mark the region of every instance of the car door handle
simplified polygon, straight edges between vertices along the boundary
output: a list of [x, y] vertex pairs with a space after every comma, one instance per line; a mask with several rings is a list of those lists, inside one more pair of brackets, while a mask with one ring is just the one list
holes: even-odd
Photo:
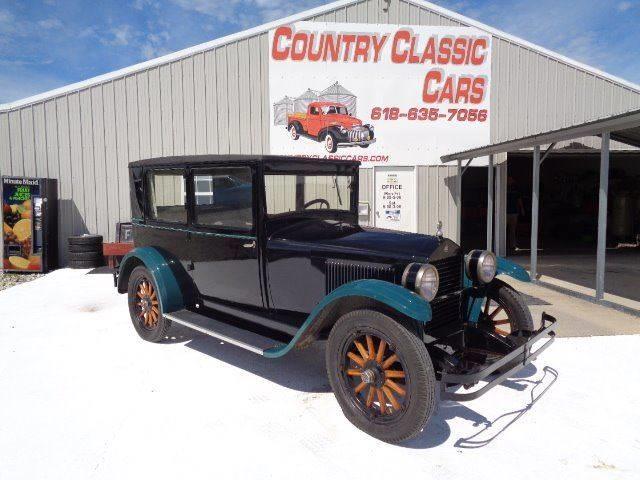
[[255, 239], [254, 241], [248, 243], [244, 243], [242, 246], [245, 248], [255, 248], [256, 244], [256, 243]]

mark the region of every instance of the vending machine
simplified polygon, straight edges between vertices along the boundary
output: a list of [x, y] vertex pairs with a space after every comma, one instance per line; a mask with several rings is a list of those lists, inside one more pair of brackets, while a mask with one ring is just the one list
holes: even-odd
[[42, 178], [10, 177], [2, 176], [2, 216], [3, 230], [2, 267], [5, 272], [45, 272], [57, 266], [57, 183], [56, 179]]

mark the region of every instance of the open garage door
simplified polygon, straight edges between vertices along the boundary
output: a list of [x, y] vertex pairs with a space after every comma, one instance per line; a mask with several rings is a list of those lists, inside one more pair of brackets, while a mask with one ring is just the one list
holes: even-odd
[[[593, 288], [596, 260], [598, 223], [600, 152], [596, 150], [574, 149], [554, 151], [540, 167], [540, 183], [538, 253], [539, 271], [545, 275], [588, 288]], [[640, 171], [640, 153], [633, 151], [611, 153], [606, 237], [607, 255], [607, 292], [616, 295], [640, 301], [640, 291], [637, 287], [637, 274], [640, 270]], [[508, 155], [507, 230], [507, 244], [509, 255], [528, 267], [531, 233], [532, 153], [516, 152]], [[524, 206], [524, 215], [518, 211], [518, 198]]]

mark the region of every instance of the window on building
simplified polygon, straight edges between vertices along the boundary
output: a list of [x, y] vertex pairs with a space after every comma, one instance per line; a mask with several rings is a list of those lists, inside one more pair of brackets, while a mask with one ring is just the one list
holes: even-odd
[[187, 212], [185, 199], [186, 185], [183, 171], [179, 170], [151, 171], [147, 176], [147, 183], [148, 213], [151, 219], [167, 222], [187, 224]]
[[249, 167], [220, 167], [197, 171], [193, 175], [195, 200], [195, 223], [201, 226], [242, 231], [251, 231], [253, 227], [253, 215], [252, 202], [253, 194], [251, 170]]

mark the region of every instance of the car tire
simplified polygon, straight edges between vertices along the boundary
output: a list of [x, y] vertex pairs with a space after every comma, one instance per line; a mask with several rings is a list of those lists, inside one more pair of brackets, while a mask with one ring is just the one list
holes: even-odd
[[367, 145], [360, 145], [361, 148], [365, 148], [365, 149], [369, 147], [369, 144], [365, 144]]
[[[514, 334], [519, 331], [533, 332], [535, 328], [531, 314], [521, 295], [510, 286], [502, 281], [496, 279], [488, 286], [487, 297], [492, 302], [487, 309], [486, 299], [480, 319], [485, 325], [492, 326], [496, 333], [510, 340], [515, 346], [519, 346], [526, 342], [526, 337], [521, 337]], [[499, 374], [505, 372], [520, 363], [520, 360], [514, 360], [498, 370]]]
[[288, 129], [292, 140], [298, 140], [300, 135], [298, 134], [300, 133], [296, 124], [294, 123], [290, 125]]
[[145, 266], [138, 266], [133, 269], [129, 278], [128, 287], [128, 301], [130, 316], [135, 329], [141, 338], [150, 342], [159, 342], [165, 339], [168, 331], [171, 325], [171, 321], [164, 317], [159, 299], [158, 288], [153, 278]]
[[335, 135], [331, 132], [327, 132], [324, 138], [324, 142], [325, 148], [329, 153], [335, 153], [337, 150], [337, 141]]
[[81, 235], [77, 236], [72, 236], [68, 237], [68, 242], [69, 246], [74, 245], [101, 245], [103, 241], [103, 237], [100, 235]]
[[92, 261], [98, 263], [104, 263], [104, 257], [102, 251], [95, 251], [77, 252], [73, 252], [69, 252], [68, 258], [70, 262], [81, 261]]
[[413, 438], [419, 434], [428, 422], [436, 407], [436, 379], [433, 365], [423, 341], [398, 322], [383, 313], [371, 310], [357, 310], [346, 314], [338, 320], [331, 330], [326, 347], [326, 365], [329, 381], [338, 402], [345, 416], [353, 425], [372, 436], [388, 443], [399, 443]]
[[102, 244], [99, 243], [95, 244], [70, 244], [68, 247], [68, 252], [72, 254], [75, 253], [82, 253], [91, 252], [98, 253], [96, 252], [102, 253]]
[[98, 260], [95, 259], [91, 260], [68, 260], [68, 267], [72, 269], [92, 269], [104, 266], [104, 260], [102, 259]]

